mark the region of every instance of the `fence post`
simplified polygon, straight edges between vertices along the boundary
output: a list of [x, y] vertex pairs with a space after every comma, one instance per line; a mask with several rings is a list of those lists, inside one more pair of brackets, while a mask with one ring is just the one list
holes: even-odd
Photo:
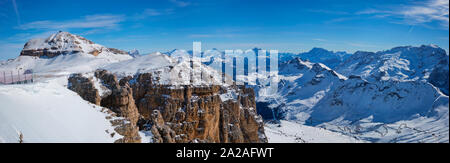
[[18, 70], [18, 83], [16, 84], [21, 84], [20, 75], [20, 70]]

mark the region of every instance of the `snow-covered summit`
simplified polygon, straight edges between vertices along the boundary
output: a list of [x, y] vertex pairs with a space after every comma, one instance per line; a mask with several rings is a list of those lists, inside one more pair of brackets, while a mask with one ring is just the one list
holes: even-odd
[[52, 58], [60, 55], [73, 54], [78, 54], [76, 53], [85, 54], [89, 54], [94, 56], [105, 55], [128, 55], [128, 53], [124, 51], [112, 48], [107, 48], [101, 45], [95, 43], [80, 36], [65, 32], [60, 31], [59, 33], [53, 34], [49, 37], [45, 39], [33, 39], [27, 42], [24, 47], [21, 53], [21, 56], [34, 56], [48, 58]]
[[323, 48], [318, 48], [316, 47], [307, 52], [295, 54], [296, 53], [279, 53], [281, 63], [282, 62], [284, 62], [289, 61], [296, 58], [301, 58], [301, 59], [310, 61], [316, 63], [322, 63], [333, 69], [346, 59], [352, 55], [346, 52], [340, 51], [335, 52], [327, 50]]
[[134, 57], [139, 57], [141, 55], [139, 51], [136, 49], [133, 50], [127, 53], [131, 56]]
[[348, 58], [351, 54], [349, 54], [345, 52], [339, 52], [329, 51], [325, 49], [321, 48], [314, 48], [308, 52], [299, 54], [298, 56], [302, 59], [312, 61], [310, 62], [322, 63], [326, 65], [331, 68], [334, 68], [339, 65], [339, 63], [343, 61]]
[[2, 62], [0, 62], [0, 71], [9, 72], [25, 71], [26, 70], [32, 69], [35, 74], [49, 76], [67, 75], [73, 73], [88, 72], [93, 71], [100, 67], [113, 63], [134, 58], [126, 52], [112, 48], [107, 48], [84, 38], [67, 32], [58, 32], [45, 39], [34, 39], [27, 42], [22, 50], [21, 55], [14, 59]]

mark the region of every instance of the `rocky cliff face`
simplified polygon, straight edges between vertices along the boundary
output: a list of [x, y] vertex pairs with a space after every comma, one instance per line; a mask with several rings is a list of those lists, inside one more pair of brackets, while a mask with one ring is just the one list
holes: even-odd
[[443, 94], [449, 95], [449, 63], [448, 58], [441, 60], [431, 73], [429, 78], [428, 81], [429, 82], [440, 89]]
[[115, 119], [110, 122], [116, 127], [116, 131], [125, 137], [115, 142], [124, 143], [136, 143], [141, 141], [138, 131], [137, 122], [139, 118], [139, 114], [135, 105], [133, 97], [131, 88], [126, 84], [121, 87], [115, 76], [104, 71], [97, 71], [94, 76], [101, 81], [103, 88], [108, 89], [109, 94], [104, 95], [100, 97], [100, 92], [93, 81], [93, 77], [86, 77], [81, 74], [74, 74], [69, 77], [69, 87], [72, 91], [76, 92], [85, 100], [90, 102], [107, 108], [119, 117], [127, 118], [125, 120], [121, 119]]
[[[103, 70], [104, 71], [97, 71], [94, 76], [102, 81], [103, 84], [111, 90], [109, 95], [103, 95], [101, 101], [101, 105], [108, 108], [122, 116], [127, 118], [133, 123], [138, 124], [140, 130], [152, 131], [154, 142], [159, 143], [178, 143], [201, 142], [217, 143], [221, 142], [226, 143], [263, 143], [267, 141], [264, 131], [264, 125], [262, 119], [256, 112], [255, 96], [253, 89], [233, 87], [211, 86], [176, 86], [155, 84], [151, 74], [145, 73], [124, 78], [118, 82], [116, 77]], [[86, 79], [68, 79], [72, 82], [71, 87], [74, 88], [86, 87], [82, 92], [80, 89], [72, 89], [80, 94], [84, 98], [89, 101], [98, 102], [97, 98], [92, 98], [92, 94], [97, 94], [85, 92], [95, 92], [95, 90], [85, 84]], [[132, 109], [137, 107], [138, 113]]]
[[255, 95], [253, 89], [243, 88], [229, 88], [218, 86], [180, 86], [176, 87], [168, 85], [163, 85], [153, 84], [152, 75], [148, 73], [144, 73], [135, 76], [122, 79], [120, 83], [129, 83], [133, 89], [135, 101], [143, 120], [140, 124], [144, 130], [151, 130], [154, 135], [154, 142], [172, 143], [205, 142], [242, 143], [247, 142], [252, 143], [267, 142], [264, 130], [262, 119], [256, 112]]

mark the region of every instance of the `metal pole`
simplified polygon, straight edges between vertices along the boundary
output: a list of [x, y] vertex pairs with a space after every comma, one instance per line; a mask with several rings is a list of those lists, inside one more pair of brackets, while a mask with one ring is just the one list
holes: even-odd
[[15, 83], [14, 82], [13, 76], [13, 72], [11, 70], [11, 84]]

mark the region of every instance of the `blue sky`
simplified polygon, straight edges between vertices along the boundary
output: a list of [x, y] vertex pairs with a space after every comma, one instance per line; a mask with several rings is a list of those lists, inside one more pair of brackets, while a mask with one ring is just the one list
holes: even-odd
[[192, 41], [202, 41], [204, 49], [218, 48], [223, 50], [228, 49], [247, 49], [255, 47], [290, 52], [302, 52], [307, 51], [314, 47], [320, 47], [332, 50], [353, 52], [357, 50], [375, 51], [389, 49], [396, 46], [410, 45], [435, 44], [449, 51], [449, 0], [339, 0], [316, 0], [312, 1], [288, 0], [180, 0], [126, 0], [70, 0], [0, 0], [0, 60], [14, 58], [19, 55], [21, 49], [28, 39], [35, 38], [45, 38], [59, 30], [66, 31], [83, 36], [95, 42], [107, 46], [127, 50], [137, 49], [143, 53], [159, 51], [165, 52], [176, 48], [181, 49], [192, 49]]

